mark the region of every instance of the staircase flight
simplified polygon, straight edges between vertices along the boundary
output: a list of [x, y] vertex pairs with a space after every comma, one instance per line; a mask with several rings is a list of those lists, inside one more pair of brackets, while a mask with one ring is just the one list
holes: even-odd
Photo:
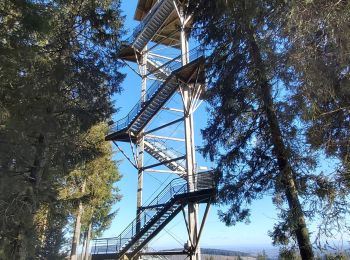
[[155, 35], [160, 29], [170, 15], [174, 11], [174, 7], [173, 0], [159, 0], [152, 8], [150, 11], [140, 24], [135, 29], [131, 37], [127, 41], [132, 47], [141, 52], [148, 42], [150, 42]]
[[140, 213], [127, 227], [119, 236], [106, 239], [96, 239], [92, 248], [92, 260], [103, 259], [109, 259], [108, 257], [115, 259], [120, 259], [126, 254], [130, 259], [134, 256], [176, 216], [189, 202], [204, 203], [210, 201], [215, 198], [216, 188], [214, 175], [212, 171], [200, 173], [195, 175], [197, 181], [196, 186], [189, 190], [187, 181], [182, 178], [175, 179], [171, 182], [148, 204], [142, 208]]
[[204, 51], [198, 47], [189, 52], [190, 63], [183, 67], [178, 61], [182, 56], [179, 56], [169, 62], [164, 64], [160, 67], [156, 68], [161, 72], [162, 77], [168, 76], [164, 81], [157, 81], [153, 83], [145, 93], [145, 97], [141, 98], [137, 104], [132, 109], [127, 116], [113, 124], [109, 133], [105, 139], [108, 140], [129, 141], [129, 135], [125, 132], [130, 131], [132, 136], [135, 136], [142, 131], [147, 124], [164, 105], [179, 87], [179, 83], [177, 81], [178, 75], [182, 73], [188, 68], [197, 63], [204, 55]]

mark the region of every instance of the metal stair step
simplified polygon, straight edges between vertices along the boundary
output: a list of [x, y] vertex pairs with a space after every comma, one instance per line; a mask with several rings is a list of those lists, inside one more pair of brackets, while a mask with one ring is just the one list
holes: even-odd
[[[162, 25], [169, 16], [173, 10], [174, 8], [171, 1], [167, 2], [164, 2], [159, 8], [153, 15], [150, 19], [150, 21], [145, 25], [145, 29], [142, 31], [140, 31], [133, 44], [133, 45], [139, 49], [139, 50], [143, 48], [144, 44], [150, 40], [156, 32]], [[149, 38], [141, 37], [146, 34], [146, 30], [150, 32], [146, 35]]]

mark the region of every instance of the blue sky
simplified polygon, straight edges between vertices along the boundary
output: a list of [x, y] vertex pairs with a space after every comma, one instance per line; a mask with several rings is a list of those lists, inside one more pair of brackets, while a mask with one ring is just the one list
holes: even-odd
[[[203, 232], [201, 240], [202, 247], [233, 249], [257, 248], [261, 249], [271, 247], [271, 240], [267, 234], [268, 230], [271, 230], [276, 219], [276, 215], [270, 199], [268, 198], [263, 200], [255, 202], [252, 208], [251, 224], [247, 225], [243, 223], [233, 227], [226, 227], [218, 218], [217, 213], [218, 207], [214, 206], [212, 207]], [[104, 237], [116, 236], [135, 218], [136, 210], [136, 197], [137, 171], [120, 153], [116, 153], [115, 159], [119, 161], [119, 169], [123, 176], [122, 180], [117, 184], [123, 197], [121, 201], [115, 206], [119, 211], [110, 229], [104, 232]], [[140, 78], [130, 69], [125, 67], [123, 71], [128, 74], [122, 86], [124, 90], [121, 94], [115, 97], [115, 105], [121, 109], [113, 120], [118, 120], [128, 113], [138, 100], [140, 96]], [[182, 246], [187, 239], [183, 218], [181, 213], [166, 227], [167, 232], [161, 232], [149, 245], [154, 248], [177, 248]], [[161, 187], [160, 183], [164, 181], [169, 177], [165, 175], [145, 173], [144, 178], [144, 201], [148, 199], [150, 195]], [[129, 35], [138, 22], [134, 21], [133, 17], [137, 2], [137, 0], [124, 0], [122, 3], [122, 9], [126, 18], [126, 27]], [[203, 103], [195, 114], [195, 133], [196, 145], [201, 145], [201, 141], [200, 129], [206, 126], [206, 115], [205, 104]], [[196, 158], [200, 165], [211, 166], [210, 163], [205, 162], [198, 153]], [[120, 144], [126, 152], [130, 152], [130, 146], [127, 144]], [[166, 113], [157, 118], [157, 120], [169, 120]], [[205, 205], [201, 205], [201, 215], [204, 210]]]
[[[205, 227], [202, 235], [201, 242], [202, 247], [242, 250], [255, 252], [271, 248], [271, 239], [268, 235], [268, 231], [272, 229], [277, 220], [276, 212], [270, 198], [267, 198], [254, 202], [251, 207], [251, 223], [247, 224], [241, 223], [232, 227], [225, 226], [219, 219], [217, 213], [219, 208], [215, 206], [212, 207]], [[137, 171], [120, 153], [116, 153], [115, 159], [119, 162], [119, 169], [123, 176], [122, 180], [117, 184], [123, 197], [121, 201], [114, 207], [120, 210], [111, 227], [103, 235], [103, 237], [111, 237], [116, 236], [135, 218], [136, 210]], [[187, 234], [182, 214], [179, 214], [158, 236], [151, 241], [150, 247], [157, 249], [163, 249], [178, 248], [183, 246], [187, 239]], [[121, 94], [115, 97], [115, 106], [121, 109], [114, 119], [115, 122], [127, 114], [140, 98], [140, 78], [130, 69], [126, 67], [122, 71], [128, 74], [122, 86], [124, 90]], [[147, 201], [152, 194], [168, 183], [174, 177], [165, 174], [145, 173], [144, 178], [144, 201]], [[137, 0], [122, 0], [122, 9], [126, 18], [126, 28], [129, 36], [132, 30], [138, 23], [133, 18]], [[207, 118], [206, 111], [204, 102], [196, 112], [194, 117], [195, 127], [195, 134], [196, 146], [201, 145], [202, 141], [200, 129], [205, 127]], [[162, 122], [170, 121], [175, 116], [168, 113], [163, 113], [156, 117], [155, 121]], [[199, 165], [211, 167], [212, 165], [204, 160], [199, 154], [195, 154]], [[179, 100], [175, 98], [167, 105], [181, 108]], [[119, 144], [128, 154], [131, 154], [131, 149], [129, 144]], [[205, 205], [202, 205], [200, 211], [202, 215]], [[177, 129], [173, 129], [176, 136], [182, 133], [176, 133]], [[152, 159], [145, 158], [146, 163]], [[174, 146], [179, 145], [174, 143]]]

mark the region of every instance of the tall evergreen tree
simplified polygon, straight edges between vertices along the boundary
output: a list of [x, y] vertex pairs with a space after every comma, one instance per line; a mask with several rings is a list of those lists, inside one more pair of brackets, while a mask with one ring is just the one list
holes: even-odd
[[195, 11], [194, 16], [195, 23], [200, 29], [197, 36], [211, 51], [208, 64], [209, 87], [208, 96], [210, 117], [208, 126], [203, 132], [205, 143], [203, 153], [218, 163], [217, 171], [222, 175], [221, 189], [219, 195], [220, 202], [229, 205], [229, 210], [220, 213], [221, 218], [229, 225], [249, 218], [249, 203], [267, 194], [273, 194], [275, 203], [281, 210], [285, 204], [287, 208], [281, 212], [282, 222], [276, 226], [272, 234], [275, 242], [282, 244], [288, 243], [288, 236], [295, 238], [303, 259], [313, 259], [313, 251], [305, 218], [305, 214], [300, 198], [303, 194], [299, 181], [316, 166], [313, 158], [309, 155], [308, 148], [303, 141], [302, 129], [288, 102], [288, 92], [285, 87], [292, 84], [286, 63], [285, 50], [287, 42], [281, 36], [281, 30], [284, 21], [283, 16], [286, 11], [286, 3], [279, 1], [202, 1], [194, 4]]
[[87, 151], [94, 151], [96, 152], [92, 159], [84, 162], [81, 166], [72, 171], [64, 180], [65, 185], [63, 185], [59, 188], [60, 194], [60, 199], [66, 203], [73, 220], [73, 225], [71, 255], [71, 259], [77, 259], [77, 251], [81, 238], [81, 232], [88, 229], [91, 224], [90, 237], [98, 235], [103, 231], [108, 228], [112, 220], [116, 213], [112, 211], [112, 206], [121, 198], [115, 185], [120, 178], [120, 175], [112, 158], [112, 148], [111, 143], [104, 140], [108, 129], [107, 125], [103, 123], [94, 126], [85, 134], [81, 135], [81, 145]]
[[1, 224], [0, 233], [0, 255], [6, 259], [23, 259], [33, 255], [41, 239], [38, 234], [36, 216], [43, 206], [57, 200], [57, 186], [61, 179], [85, 160], [94, 155], [94, 151], [81, 149], [79, 135], [95, 124], [108, 119], [113, 111], [111, 96], [119, 90], [119, 85], [123, 77], [118, 71], [119, 66], [115, 57], [121, 33], [122, 19], [119, 8], [120, 4], [119, 0], [87, 1], [14, 1], [6, 0], [0, 2], [0, 105], [1, 109], [0, 136], [1, 145], [0, 154], [0, 204], [5, 210], [0, 213]]

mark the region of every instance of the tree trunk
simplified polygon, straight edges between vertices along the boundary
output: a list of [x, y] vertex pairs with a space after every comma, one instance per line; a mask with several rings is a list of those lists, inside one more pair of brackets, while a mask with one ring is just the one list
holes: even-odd
[[85, 255], [83, 259], [84, 260], [89, 260], [90, 250], [89, 251], [89, 246], [91, 238], [91, 235], [92, 223], [90, 223], [88, 229], [87, 233], [86, 246], [85, 251]]
[[40, 258], [46, 245], [47, 233], [49, 222], [49, 206], [46, 202], [45, 204], [42, 204], [38, 210], [36, 215], [34, 216], [35, 230], [37, 234], [38, 242], [35, 253], [38, 258]]
[[[72, 241], [72, 245], [70, 259], [73, 260], [77, 260], [77, 250], [79, 245], [81, 229], [81, 218], [83, 210], [83, 205], [81, 200], [80, 199], [79, 204], [76, 216], [75, 227], [73, 236]], [[85, 179], [81, 187], [81, 192], [84, 193], [85, 189], [86, 181], [85, 183]]]
[[[45, 136], [43, 134], [39, 134], [36, 143], [32, 145], [35, 149], [34, 159], [32, 167], [30, 169], [30, 173], [31, 189], [26, 196], [24, 200], [26, 202], [31, 206], [28, 209], [27, 214], [32, 217], [33, 222], [35, 222], [35, 215], [40, 207], [39, 194], [40, 194], [39, 190], [41, 183], [41, 179], [48, 159], [47, 156], [47, 152]], [[28, 256], [28, 250], [32, 246], [27, 246], [32, 243], [26, 235], [32, 232], [30, 237], [35, 237], [36, 235], [40, 235], [38, 232], [34, 233], [32, 229], [33, 225], [30, 221], [29, 223], [21, 224], [19, 226], [18, 236], [17, 240], [15, 244], [14, 254], [16, 257], [16, 259], [26, 259]]]
[[303, 260], [309, 260], [314, 258], [312, 246], [310, 240], [309, 233], [306, 224], [303, 210], [299, 200], [297, 187], [296, 187], [292, 169], [289, 160], [288, 152], [284, 143], [278, 119], [275, 111], [273, 99], [272, 100], [271, 86], [267, 78], [264, 62], [261, 57], [260, 49], [256, 41], [254, 33], [252, 29], [248, 27], [247, 32], [249, 51], [256, 70], [256, 74], [257, 80], [260, 86], [261, 96], [263, 105], [263, 109], [268, 121], [273, 147], [273, 151], [277, 159], [280, 175], [281, 173], [282, 184], [291, 214], [297, 224], [292, 226], [292, 229], [296, 236], [301, 256]]
[[86, 247], [87, 243], [86, 245], [87, 239], [87, 230], [84, 234], [83, 245], [82, 251], [81, 253], [80, 260], [84, 260], [85, 250], [86, 252]]
[[44, 135], [43, 134], [39, 134], [35, 148], [36, 149], [35, 154], [33, 165], [30, 170], [30, 177], [33, 184], [33, 187], [36, 195], [40, 186], [44, 168], [46, 166], [48, 158], [47, 154], [46, 141], [47, 141]]
[[81, 218], [83, 207], [82, 202], [80, 201], [76, 216], [75, 227], [73, 236], [72, 241], [72, 245], [70, 259], [73, 260], [77, 260], [77, 249], [79, 245], [80, 236], [81, 224]]

